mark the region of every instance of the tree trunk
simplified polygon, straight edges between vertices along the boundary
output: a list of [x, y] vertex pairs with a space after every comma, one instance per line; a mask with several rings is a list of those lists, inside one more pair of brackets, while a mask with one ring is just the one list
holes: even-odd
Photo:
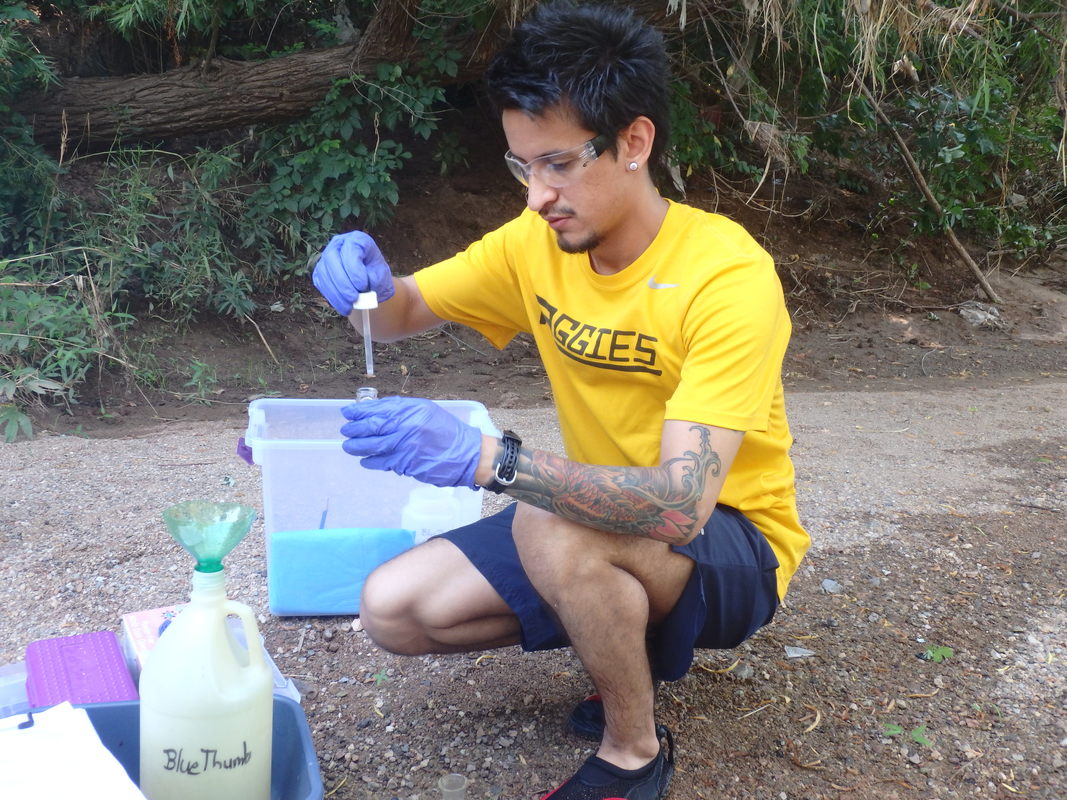
[[31, 121], [38, 142], [54, 145], [65, 139], [68, 152], [80, 144], [107, 145], [115, 141], [165, 137], [180, 134], [200, 133], [258, 122], [272, 122], [300, 117], [322, 99], [335, 79], [367, 69], [368, 59], [359, 57], [357, 45], [304, 52], [259, 62], [239, 62], [216, 58], [205, 75], [199, 64], [159, 74], [148, 74], [117, 78], [69, 78], [53, 92], [26, 97], [15, 108]]
[[385, 0], [357, 44], [301, 52], [254, 62], [213, 58], [207, 68], [196, 64], [159, 74], [145, 74], [114, 78], [69, 78], [53, 90], [22, 96], [14, 108], [32, 122], [36, 139], [43, 144], [62, 147], [68, 153], [80, 147], [108, 146], [115, 142], [209, 132], [248, 124], [284, 121], [304, 115], [323, 98], [335, 80], [361, 73], [371, 73], [380, 61], [402, 63], [410, 57], [412, 46], [410, 34], [416, 0]]
[[[205, 65], [200, 62], [159, 74], [143, 74], [120, 77], [66, 77], [58, 87], [21, 96], [12, 108], [30, 119], [37, 141], [65, 152], [108, 147], [115, 143], [203, 133], [246, 125], [284, 121], [302, 117], [323, 98], [335, 80], [362, 73], [371, 73], [380, 62], [405, 63], [417, 55], [411, 34], [418, 12], [419, 0], [382, 0], [358, 43], [301, 52], [254, 62], [213, 58]], [[508, 29], [533, 4], [533, 0], [495, 0], [496, 11], [488, 28], [454, 46], [462, 53], [458, 83], [481, 76], [496, 46], [499, 32]], [[639, 0], [634, 5], [656, 24], [668, 24], [661, 0]]]

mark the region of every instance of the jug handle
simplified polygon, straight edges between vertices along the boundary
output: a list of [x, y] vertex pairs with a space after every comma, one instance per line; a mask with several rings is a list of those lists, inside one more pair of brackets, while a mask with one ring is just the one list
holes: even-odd
[[[225, 606], [226, 614], [236, 616], [241, 620], [244, 630], [249, 658], [249, 667], [267, 668], [264, 649], [253, 613], [250, 607], [242, 603], [227, 599]], [[259, 647], [253, 647], [254, 642]]]

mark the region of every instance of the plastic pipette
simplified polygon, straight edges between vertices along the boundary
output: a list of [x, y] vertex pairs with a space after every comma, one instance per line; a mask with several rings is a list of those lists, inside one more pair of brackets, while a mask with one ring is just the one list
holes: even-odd
[[374, 368], [372, 342], [369, 314], [369, 310], [378, 307], [377, 294], [373, 291], [359, 293], [356, 301], [353, 305], [353, 310], [359, 310], [361, 314], [366, 370], [366, 376], [374, 377]]

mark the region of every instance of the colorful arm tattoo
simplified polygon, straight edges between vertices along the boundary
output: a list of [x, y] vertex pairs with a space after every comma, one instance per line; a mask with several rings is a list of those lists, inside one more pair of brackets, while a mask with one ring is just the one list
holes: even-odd
[[582, 464], [540, 451], [522, 448], [519, 459], [517, 480], [507, 493], [512, 497], [590, 527], [623, 534], [646, 537], [674, 544], [684, 543], [698, 532], [698, 502], [702, 497], [707, 475], [718, 476], [721, 469], [721, 458], [710, 445], [710, 430], [695, 424], [690, 430], [697, 432], [700, 440], [696, 451], [691, 450], [656, 467], [619, 467]]

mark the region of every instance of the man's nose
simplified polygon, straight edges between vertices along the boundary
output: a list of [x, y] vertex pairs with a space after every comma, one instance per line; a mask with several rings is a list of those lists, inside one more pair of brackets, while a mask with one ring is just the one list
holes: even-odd
[[536, 171], [532, 171], [527, 180], [527, 189], [526, 196], [528, 208], [536, 212], [539, 212], [558, 197], [558, 190], [547, 185], [544, 181], [540, 179]]

